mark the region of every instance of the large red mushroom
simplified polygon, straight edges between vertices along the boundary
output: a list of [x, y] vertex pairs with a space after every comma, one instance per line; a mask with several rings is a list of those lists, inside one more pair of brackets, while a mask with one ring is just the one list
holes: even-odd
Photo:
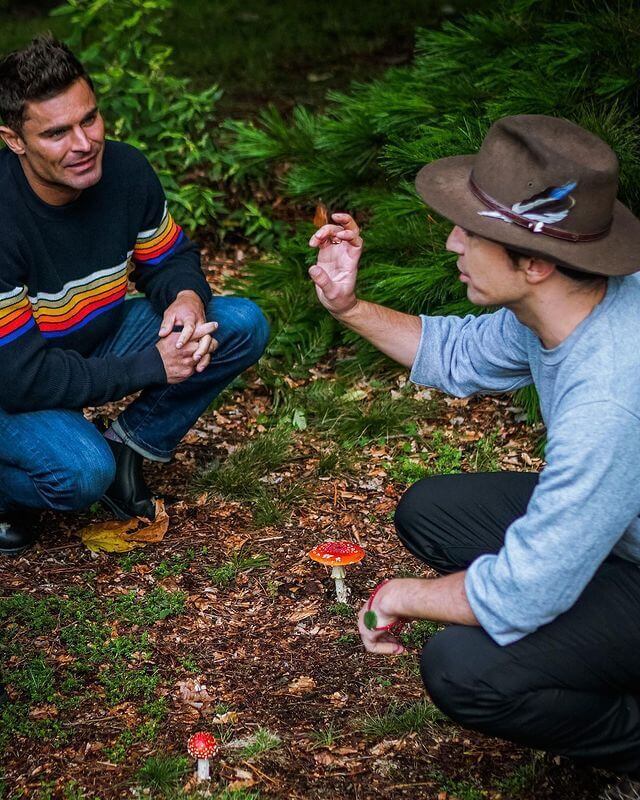
[[212, 734], [202, 731], [194, 734], [190, 737], [187, 743], [187, 749], [189, 754], [192, 758], [197, 759], [197, 782], [205, 781], [210, 779], [210, 773], [209, 760], [211, 756], [215, 754], [218, 746], [215, 738]]
[[335, 580], [336, 596], [339, 603], [347, 603], [347, 589], [345, 581], [345, 566], [359, 562], [365, 557], [365, 550], [357, 544], [347, 541], [328, 541], [313, 548], [308, 554], [309, 558], [319, 563], [332, 567], [331, 577]]

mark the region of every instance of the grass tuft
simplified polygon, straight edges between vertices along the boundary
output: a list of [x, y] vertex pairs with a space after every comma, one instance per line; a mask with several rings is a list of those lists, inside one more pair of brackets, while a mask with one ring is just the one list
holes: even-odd
[[228, 586], [237, 578], [240, 573], [249, 571], [255, 569], [264, 569], [270, 566], [270, 560], [268, 555], [262, 554], [251, 555], [242, 550], [239, 550], [232, 554], [230, 558], [218, 567], [208, 569], [207, 573], [213, 584], [221, 588]]
[[417, 732], [430, 725], [444, 721], [446, 717], [437, 707], [425, 699], [421, 701], [408, 706], [402, 707], [395, 702], [382, 714], [369, 714], [354, 721], [353, 726], [356, 730], [371, 738], [380, 738], [388, 736], [397, 736], [412, 732]]
[[241, 751], [241, 756], [246, 759], [259, 757], [266, 752], [277, 748], [281, 746], [281, 740], [277, 735], [272, 733], [267, 729], [263, 728], [259, 728]]
[[167, 792], [175, 787], [185, 778], [190, 766], [190, 761], [186, 757], [165, 755], [150, 756], [136, 773], [136, 778], [142, 787], [158, 792]]
[[289, 428], [282, 426], [277, 426], [240, 446], [223, 462], [213, 462], [198, 474], [193, 485], [195, 491], [216, 494], [231, 500], [254, 500], [259, 489], [261, 478], [283, 465], [289, 456], [292, 435]]

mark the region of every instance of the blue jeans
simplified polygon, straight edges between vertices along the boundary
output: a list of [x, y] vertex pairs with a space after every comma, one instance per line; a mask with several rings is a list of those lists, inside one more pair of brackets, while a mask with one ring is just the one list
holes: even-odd
[[[62, 409], [10, 414], [0, 409], [0, 512], [22, 507], [38, 509], [76, 510], [88, 507], [102, 496], [114, 478], [114, 460], [110, 449], [100, 432], [79, 411]], [[167, 462], [180, 440], [217, 395], [240, 373], [258, 360], [266, 345], [269, 333], [268, 325], [260, 309], [248, 299], [222, 296], [213, 298], [207, 306], [207, 319], [220, 323], [215, 335], [219, 345], [208, 367], [179, 384], [166, 384], [145, 389], [114, 422], [114, 428], [130, 447], [151, 460]], [[125, 301], [125, 317], [117, 331], [100, 345], [92, 355], [124, 354], [145, 349], [157, 341], [161, 320], [144, 297]]]

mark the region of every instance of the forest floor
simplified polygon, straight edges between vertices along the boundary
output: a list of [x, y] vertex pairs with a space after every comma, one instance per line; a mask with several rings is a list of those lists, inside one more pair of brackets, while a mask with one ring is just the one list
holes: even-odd
[[[596, 797], [605, 779], [596, 772], [576, 770], [569, 762], [466, 731], [447, 721], [426, 697], [419, 675], [419, 652], [436, 627], [417, 622], [402, 636], [408, 653], [397, 657], [375, 657], [362, 650], [355, 624], [356, 611], [382, 577], [429, 574], [399, 543], [393, 528], [393, 511], [406, 486], [425, 475], [463, 471], [539, 469], [538, 432], [525, 424], [509, 396], [457, 401], [406, 383], [405, 377], [341, 385], [334, 370], [346, 353], [340, 349], [301, 380], [288, 382], [275, 397], [253, 370], [195, 425], [170, 465], [149, 465], [148, 480], [157, 493], [166, 495], [170, 524], [162, 541], [123, 553], [90, 552], [78, 536], [83, 526], [109, 517], [97, 507], [82, 515], [45, 515], [40, 543], [18, 558], [0, 558], [1, 677], [11, 697], [0, 718], [0, 746], [4, 749], [0, 795], [7, 800], [148, 797], [172, 800], [200, 797], [186, 750], [186, 739], [197, 730], [211, 731], [220, 742], [208, 795], [219, 800], [417, 798], [433, 800], [583, 800]], [[360, 543], [367, 558], [349, 571], [350, 602], [338, 605], [329, 573], [306, 557], [313, 545], [334, 538]], [[237, 267], [232, 258], [221, 256], [209, 260], [212, 284]]]

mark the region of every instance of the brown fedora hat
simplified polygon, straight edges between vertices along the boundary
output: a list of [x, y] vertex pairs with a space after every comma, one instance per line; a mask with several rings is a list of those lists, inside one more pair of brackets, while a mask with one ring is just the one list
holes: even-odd
[[618, 161], [612, 149], [595, 135], [564, 119], [540, 115], [518, 115], [500, 119], [491, 126], [477, 155], [450, 157], [435, 161], [422, 168], [416, 178], [416, 188], [421, 197], [440, 214], [466, 230], [514, 249], [578, 270], [606, 275], [626, 275], [640, 270], [640, 222], [630, 210], [617, 200]]

